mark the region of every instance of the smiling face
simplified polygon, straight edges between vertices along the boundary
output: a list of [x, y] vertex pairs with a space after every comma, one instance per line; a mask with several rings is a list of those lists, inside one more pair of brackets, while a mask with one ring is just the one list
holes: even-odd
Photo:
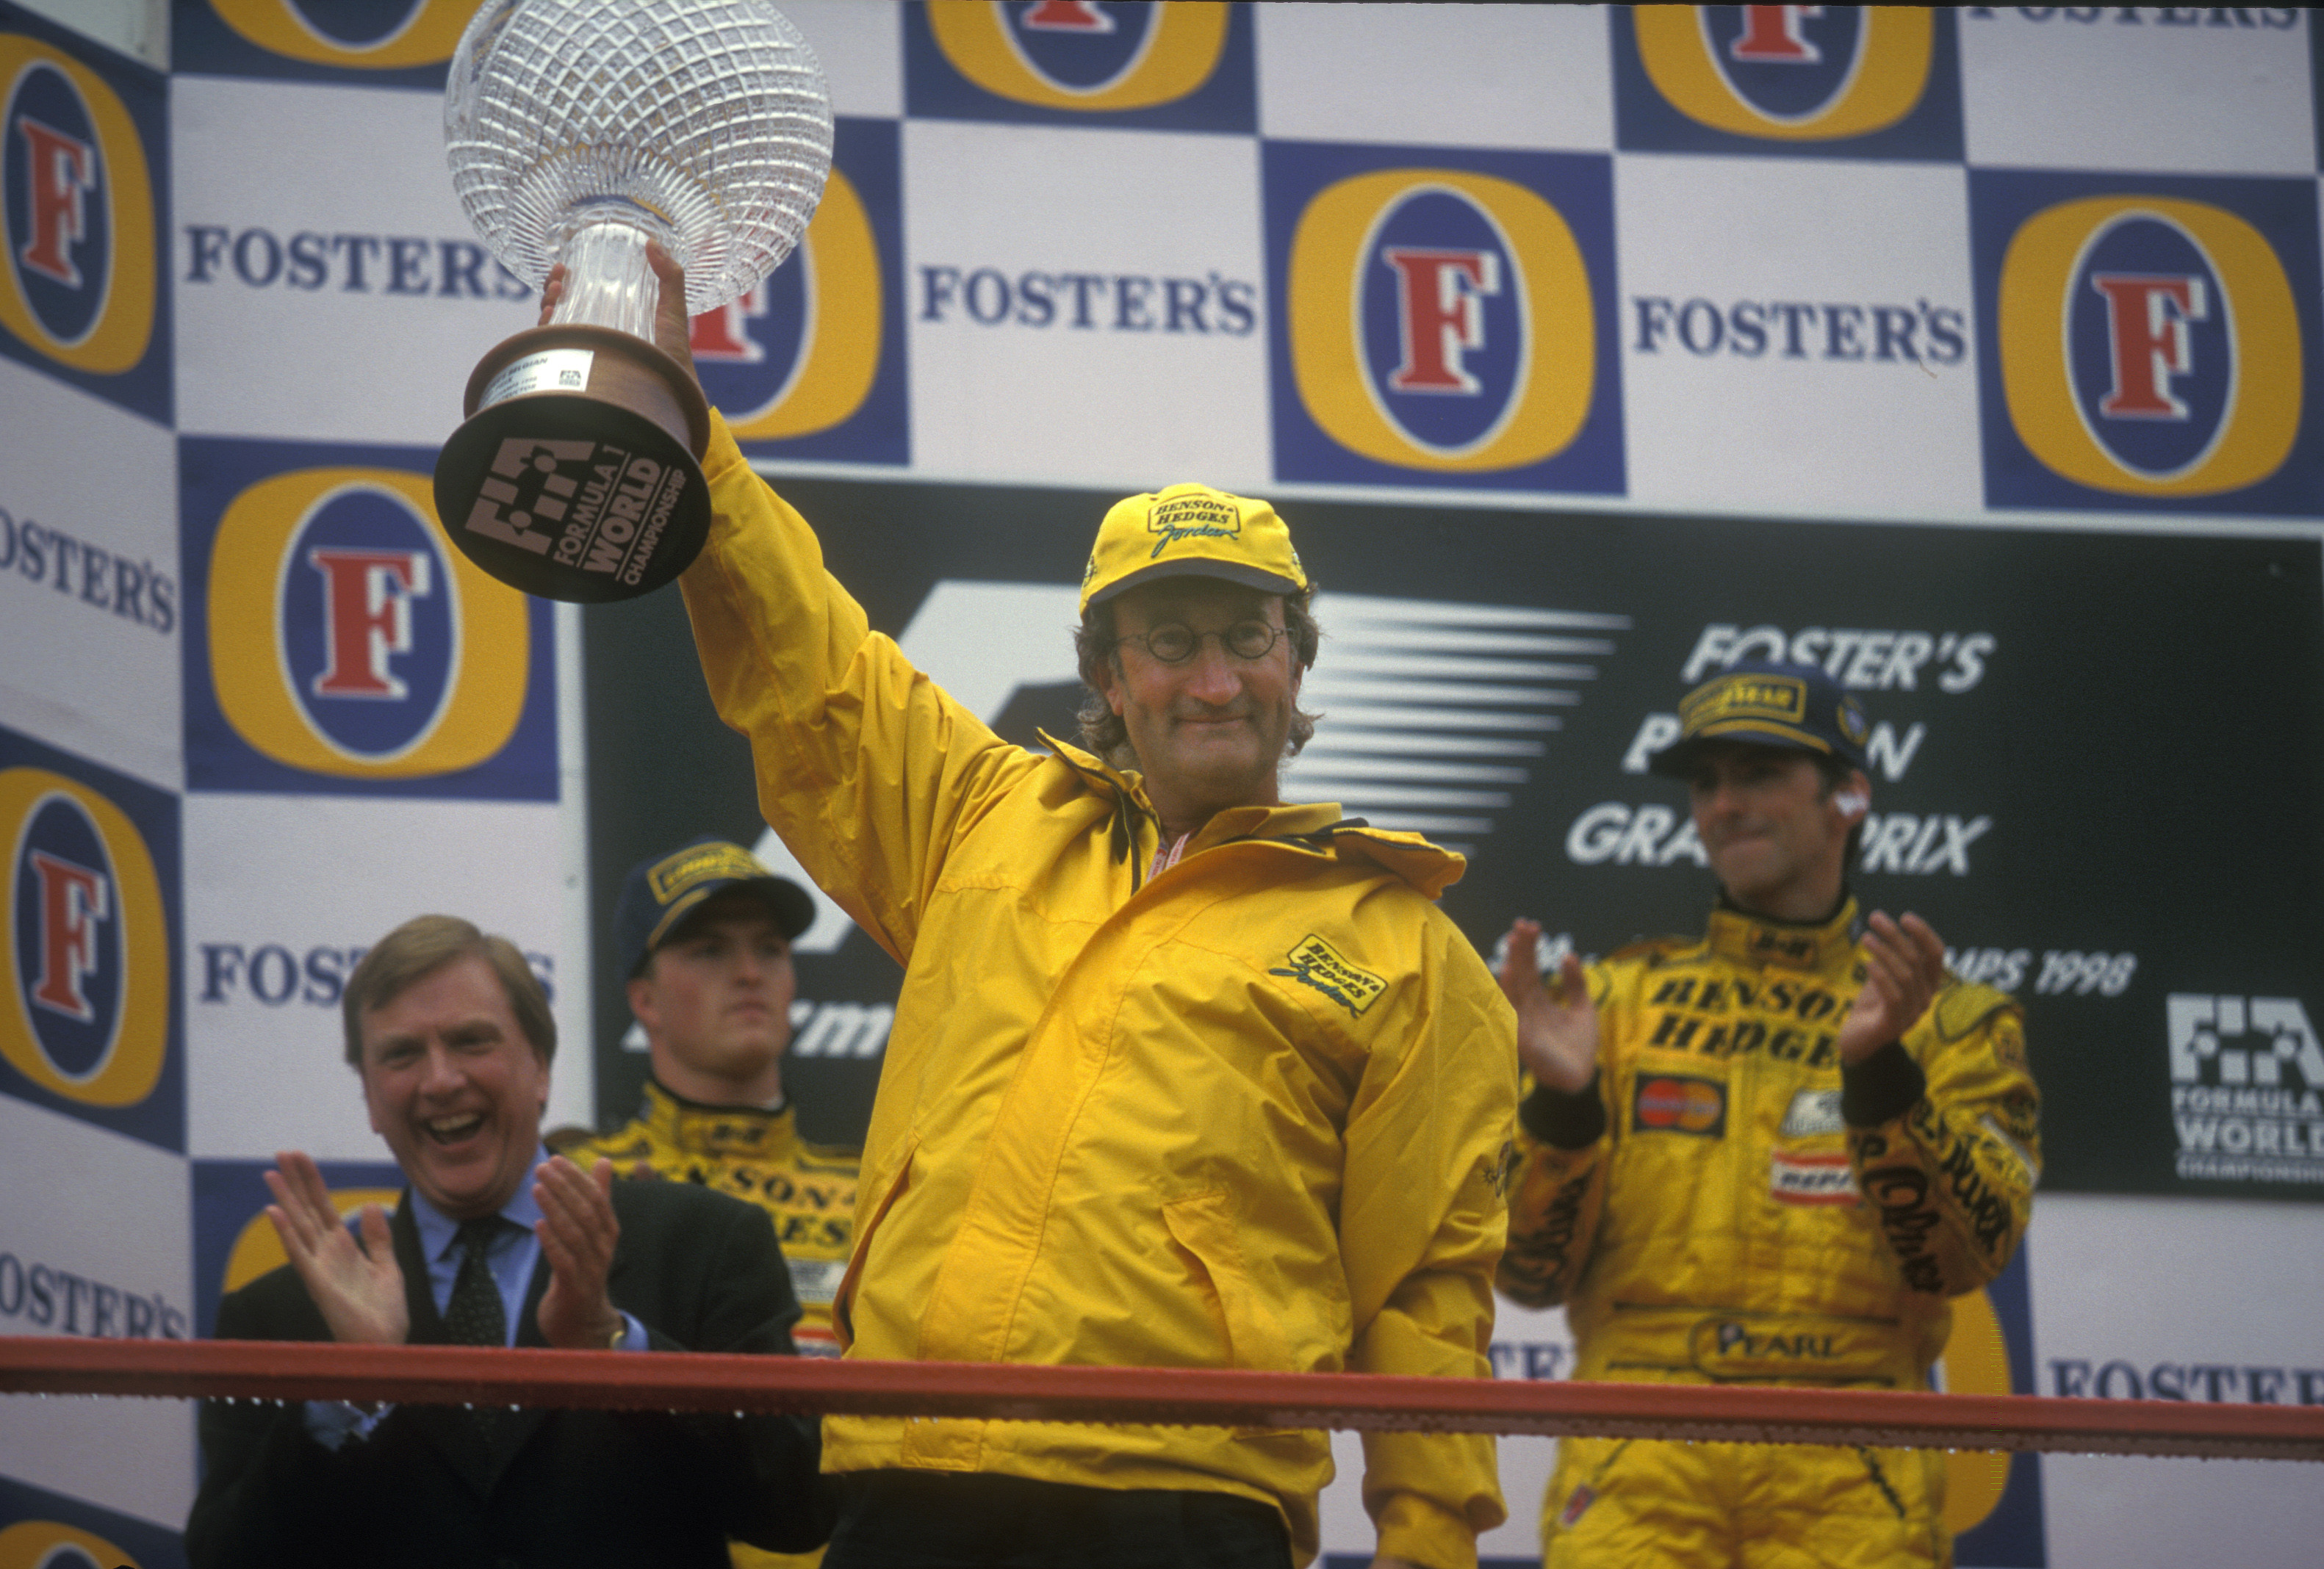
[[647, 1033], [656, 1077], [666, 1087], [689, 1099], [715, 1105], [763, 1105], [781, 1094], [779, 1062], [790, 1037], [789, 1014], [797, 986], [788, 942], [763, 899], [739, 888], [714, 895], [650, 955], [643, 971], [628, 983], [631, 1007]]
[[549, 1086], [548, 1063], [521, 1030], [502, 983], [484, 959], [469, 955], [430, 970], [362, 1016], [360, 1071], [372, 1126], [388, 1143], [409, 1181], [444, 1215], [461, 1221], [495, 1213], [513, 1196], [535, 1161]]
[[[1285, 622], [1282, 597], [1213, 578], [1185, 576], [1162, 579], [1123, 592], [1114, 602], [1117, 650], [1102, 673], [1106, 702], [1123, 721], [1152, 799], [1168, 831], [1195, 829], [1219, 810], [1243, 804], [1274, 804], [1278, 799], [1277, 775], [1290, 730], [1303, 671], [1295, 665], [1290, 638], [1279, 636], [1265, 655], [1246, 662], [1227, 650], [1225, 634], [1239, 622], [1258, 619], [1280, 631]], [[1139, 639], [1173, 622], [1189, 629], [1200, 638], [1193, 657], [1175, 666], [1156, 659]]]
[[[1790, 921], [1821, 921], [1836, 906], [1843, 885], [1848, 832], [1861, 815], [1868, 784], [1860, 772], [1850, 775], [1842, 792], [1831, 789], [1813, 759], [1803, 751], [1738, 742], [1702, 745], [1689, 778], [1694, 826], [1729, 900], [1747, 911]], [[1843, 804], [1842, 796], [1858, 797], [1858, 804]]]

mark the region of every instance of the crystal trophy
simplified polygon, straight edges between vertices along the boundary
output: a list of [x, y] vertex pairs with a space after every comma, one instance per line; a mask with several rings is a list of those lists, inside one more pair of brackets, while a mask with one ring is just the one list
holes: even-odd
[[699, 459], [708, 436], [708, 408], [689, 372], [652, 341], [659, 287], [645, 250], [655, 240], [685, 268], [689, 317], [743, 295], [791, 252], [813, 215], [829, 169], [834, 125], [822, 70], [795, 27], [763, 0], [486, 0], [454, 50], [447, 86], [444, 133], [456, 190], [483, 241], [515, 275], [538, 287], [561, 260], [567, 283], [549, 322], [505, 339], [478, 362], [466, 388], [464, 423], [441, 450], [433, 482], [438, 512], [449, 537], [486, 573], [530, 594], [582, 603], [631, 599], [669, 582], [699, 553], [711, 515]]

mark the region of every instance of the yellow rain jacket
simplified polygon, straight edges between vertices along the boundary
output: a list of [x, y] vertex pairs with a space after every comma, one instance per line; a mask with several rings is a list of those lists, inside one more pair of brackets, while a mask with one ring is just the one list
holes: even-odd
[[[1489, 1377], [1492, 1271], [1506, 1237], [1505, 1163], [1516, 1103], [1513, 1015], [1474, 949], [1433, 902], [1464, 863], [1415, 836], [1342, 825], [1333, 806], [1245, 807], [1220, 813], [1154, 878], [1158, 824], [1139, 781], [1064, 744], [1047, 757], [1007, 744], [913, 668], [827, 573], [808, 526], [751, 473], [720, 423], [707, 455], [715, 515], [709, 546], [682, 583], [710, 690], [724, 719], [752, 739], [762, 810], [810, 874], [908, 969], [865, 1147], [853, 1255], [833, 1314], [850, 1357]], [[1277, 1504], [1302, 1563], [1319, 1548], [1315, 1495], [1333, 1473], [1324, 1433], [834, 1416], [825, 1422], [825, 1468], [988, 1472], [1100, 1488], [1217, 1490]], [[1473, 1564], [1475, 1534], [1503, 1519], [1491, 1441], [1480, 1436], [1367, 1435], [1366, 1496], [1384, 1551], [1443, 1569]]]

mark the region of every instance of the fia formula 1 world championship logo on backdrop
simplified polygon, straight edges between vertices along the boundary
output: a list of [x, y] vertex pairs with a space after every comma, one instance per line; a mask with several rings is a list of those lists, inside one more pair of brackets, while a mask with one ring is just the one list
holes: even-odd
[[156, 75], [94, 50], [80, 59], [59, 34], [54, 41], [30, 32], [0, 32], [0, 240], [6, 247], [0, 271], [0, 353], [148, 418], [166, 423], [171, 416], [171, 390], [157, 237], [163, 230], [163, 208], [152, 171], [166, 165], [161, 79]]
[[1963, 154], [1956, 19], [1951, 8], [1796, 5], [1697, 6], [1645, 5], [1619, 8], [1611, 21], [1618, 146], [1626, 151], [1958, 161]]
[[841, 117], [836, 124], [834, 165], [819, 205], [792, 259], [742, 297], [691, 320], [691, 354], [711, 403], [721, 409], [737, 442], [751, 454], [904, 464], [909, 461], [908, 410], [903, 359], [899, 137], [896, 121]]
[[2290, 997], [2171, 994], [2166, 1002], [2173, 1117], [2179, 1141], [2177, 1172], [2181, 1179], [2310, 1184], [2324, 1183], [2324, 1048], [2301, 999]]
[[186, 632], [184, 669], [187, 779], [190, 788], [546, 800], [556, 796], [552, 638], [547, 606], [491, 579], [449, 546], [433, 509], [429, 454], [190, 439], [180, 442]]
[[170, 1150], [184, 1147], [184, 1082], [179, 1005], [170, 975], [179, 927], [180, 829], [175, 798], [25, 738], [0, 729], [0, 845], [6, 850], [5, 905], [0, 905], [0, 944], [6, 955], [8, 984], [0, 1005], [0, 1089], [32, 1103]]
[[2310, 514], [2314, 511], [2320, 450], [2312, 368], [2319, 322], [2316, 182], [2307, 179], [2092, 176], [1975, 170], [1969, 176], [1987, 505]]
[[1257, 129], [1251, 18], [1248, 5], [1204, 0], [930, 0], [902, 7], [908, 113], [914, 116], [1043, 124], [1250, 133]]
[[1274, 298], [1273, 410], [1278, 479], [1472, 486], [1619, 493], [1625, 482], [1613, 319], [1610, 164], [1600, 156], [1268, 142], [1263, 151], [1269, 286]]

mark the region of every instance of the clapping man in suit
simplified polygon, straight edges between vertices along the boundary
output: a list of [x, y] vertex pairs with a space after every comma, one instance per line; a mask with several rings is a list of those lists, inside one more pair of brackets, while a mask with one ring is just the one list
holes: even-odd
[[[223, 1299], [219, 1338], [787, 1353], [798, 1308], [765, 1213], [690, 1184], [614, 1184], [608, 1162], [586, 1171], [540, 1143], [556, 1032], [543, 990], [513, 946], [452, 916], [423, 916], [392, 931], [355, 969], [343, 997], [347, 1059], [358, 1069], [372, 1124], [392, 1150], [409, 1185], [393, 1217], [368, 1206], [352, 1230], [341, 1222], [313, 1160], [288, 1152], [267, 1179], [289, 1263]], [[208, 1402], [200, 1418], [205, 1473], [186, 1534], [194, 1565], [613, 1564], [724, 1565], [730, 1536], [775, 1549], [813, 1546], [829, 1529], [814, 1426], [788, 1418], [410, 1406], [368, 1409], [330, 1400], [281, 1407]]]

